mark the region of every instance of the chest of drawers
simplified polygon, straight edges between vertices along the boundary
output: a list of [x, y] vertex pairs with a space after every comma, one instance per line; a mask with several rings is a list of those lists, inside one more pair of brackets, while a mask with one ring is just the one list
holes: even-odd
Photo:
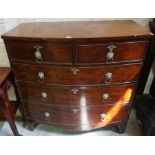
[[47, 123], [70, 130], [79, 131], [85, 131], [103, 127], [109, 125], [116, 125], [119, 129], [120, 133], [124, 131], [128, 118], [130, 110], [135, 93], [137, 84], [151, 35], [147, 30], [132, 21], [111, 21], [101, 22], [66, 22], [44, 23], [28, 23], [22, 24], [1, 36], [4, 40], [11, 65], [16, 81], [16, 85], [21, 101], [24, 113], [23, 114], [26, 120], [32, 129], [36, 123], [42, 122]]

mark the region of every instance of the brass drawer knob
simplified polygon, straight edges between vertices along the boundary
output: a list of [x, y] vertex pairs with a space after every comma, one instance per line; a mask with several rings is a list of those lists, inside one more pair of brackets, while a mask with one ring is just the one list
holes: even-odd
[[73, 75], [76, 75], [79, 70], [80, 72], [80, 70], [76, 68], [73, 68], [69, 71], [71, 71]]
[[112, 73], [111, 72], [107, 72], [105, 76], [105, 83], [111, 83], [112, 79]]
[[76, 89], [72, 89], [71, 92], [72, 90], [73, 94], [78, 94], [76, 93], [80, 90]]
[[109, 94], [106, 93], [102, 95], [102, 102], [106, 102], [108, 99], [109, 98]]
[[45, 76], [43, 72], [38, 72], [38, 81], [40, 82], [44, 82], [44, 80]]
[[106, 117], [106, 114], [102, 113], [101, 115], [100, 113], [100, 121], [104, 121]]
[[44, 115], [46, 118], [50, 118], [51, 114], [49, 112], [45, 112]]
[[40, 50], [42, 48], [44, 48], [38, 45], [37, 45], [33, 47], [36, 49], [36, 50], [34, 54], [35, 58], [36, 58], [36, 62], [42, 62], [42, 56]]
[[45, 92], [41, 92], [42, 99], [43, 101], [47, 101], [48, 100], [47, 93]]
[[77, 109], [72, 109], [72, 112], [75, 113], [79, 112], [79, 110]]
[[112, 62], [114, 57], [114, 53], [110, 51], [107, 53], [106, 62], [108, 63]]
[[111, 46], [106, 47], [110, 50], [107, 52], [106, 61], [108, 63], [112, 62], [114, 57], [114, 53], [113, 49], [117, 47], [113, 45], [109, 45]]

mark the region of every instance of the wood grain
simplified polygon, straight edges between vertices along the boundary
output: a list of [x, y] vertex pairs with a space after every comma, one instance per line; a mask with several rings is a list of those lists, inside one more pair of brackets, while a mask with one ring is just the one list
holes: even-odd
[[[24, 106], [26, 111], [27, 117], [27, 118], [35, 120], [37, 120], [45, 122], [49, 122], [55, 124], [63, 124], [65, 125], [70, 124], [75, 125], [79, 124], [84, 125], [100, 125], [100, 122], [103, 126], [107, 123], [122, 121], [125, 121], [127, 118], [128, 114], [129, 106], [122, 106], [122, 105], [115, 107], [117, 106], [110, 106], [112, 105], [106, 106], [92, 106], [85, 108], [87, 107], [68, 107], [62, 106], [42, 105], [37, 106], [39, 105], [32, 104], [29, 102], [24, 102]], [[107, 118], [102, 122], [101, 123], [100, 114], [106, 114], [107, 116]], [[48, 117], [45, 116], [45, 112], [47, 112], [51, 115]], [[72, 109], [76, 109], [78, 110], [76, 113], [72, 111], [74, 110]]]
[[[30, 65], [14, 63], [12, 65], [16, 80], [31, 82], [49, 84], [73, 85], [90, 85], [101, 84], [105, 84], [105, 77], [106, 73], [111, 72], [112, 74], [112, 79], [111, 83], [118, 83], [131, 82], [135, 82], [137, 79], [140, 72], [141, 64], [142, 63], [121, 65], [109, 66], [103, 67], [105, 66], [95, 67], [77, 67], [78, 71], [76, 75], [73, 75], [72, 71], [73, 67], [61, 67], [45, 66], [37, 65], [39, 66], [34, 65]], [[45, 76], [45, 77], [43, 82], [39, 80], [38, 79], [38, 74], [39, 72], [43, 72]]]
[[[146, 48], [147, 42], [142, 41], [140, 42], [134, 42], [116, 43], [98, 44], [92, 45], [94, 44], [88, 45], [81, 45], [77, 46], [77, 64], [82, 64], [80, 65], [87, 64], [99, 64], [97, 63], [104, 64], [109, 63], [111, 64], [123, 62], [138, 61], [142, 60], [144, 55], [144, 52]], [[107, 61], [107, 54], [109, 51], [109, 49], [107, 47], [110, 45], [114, 45], [116, 48], [113, 49], [113, 51], [114, 57], [113, 55], [113, 60], [109, 61]]]
[[6, 67], [1, 67], [0, 70], [0, 86], [2, 86], [7, 80], [10, 73], [11, 69]]
[[[116, 20], [118, 21], [82, 21], [76, 22], [78, 21], [70, 22], [44, 22], [27, 23], [21, 24], [16, 27], [3, 35], [2, 36], [3, 39], [30, 40], [48, 40], [55, 41], [53, 40], [59, 41], [63, 40], [70, 41], [75, 40], [73, 41], [80, 40], [92, 40], [103, 39], [107, 40], [112, 38], [113, 40], [117, 40], [121, 38], [123, 39], [132, 38], [146, 38], [151, 37], [151, 36], [150, 32], [133, 21], [129, 20], [124, 21], [120, 21]], [[69, 36], [69, 38], [65, 37]]]
[[73, 48], [71, 45], [53, 44], [49, 42], [45, 43], [39, 42], [33, 42], [25, 41], [27, 42], [15, 41], [7, 41], [6, 46], [7, 44], [9, 54], [10, 56], [10, 60], [13, 61], [20, 61], [20, 62], [24, 61], [29, 62], [33, 62], [37, 63], [35, 55], [36, 49], [35, 50], [34, 46], [38, 45], [41, 47], [40, 51], [42, 59], [43, 60], [39, 63], [66, 63], [71, 64], [72, 62], [72, 56]]
[[[120, 132], [124, 131], [126, 126], [131, 106], [135, 95], [136, 87], [141, 71], [149, 43], [152, 34], [145, 28], [132, 21], [125, 20], [127, 21], [97, 21], [77, 22], [29, 23], [21, 24], [3, 35], [2, 34], [16, 82], [16, 89], [22, 102], [23, 113], [22, 113], [31, 131], [35, 127], [38, 122], [47, 123], [64, 128], [68, 130], [81, 131], [85, 131], [103, 127], [104, 126], [113, 124], [118, 126]], [[114, 45], [118, 47], [113, 50], [114, 56], [112, 61], [107, 63], [106, 59], [109, 45]], [[35, 52], [34, 45], [39, 45], [43, 47], [40, 51], [42, 58], [42, 62], [37, 62], [34, 54]], [[110, 96], [106, 102], [102, 100], [102, 95], [107, 92]], [[106, 81], [106, 73], [112, 73], [112, 80]], [[40, 80], [38, 76], [39, 71], [44, 74], [44, 80]], [[48, 96], [46, 102], [41, 96], [42, 91]], [[101, 121], [100, 118], [100, 114], [106, 114], [106, 119]], [[72, 89], [77, 89], [78, 91], [74, 94]], [[50, 117], [45, 117], [45, 111], [46, 113]], [[77, 73], [73, 72], [77, 68]]]
[[[69, 86], [52, 86], [42, 85], [30, 84], [22, 82], [18, 82], [18, 88], [19, 88], [22, 100], [24, 100], [34, 102], [45, 105], [48, 104], [58, 105], [75, 106], [99, 105], [114, 104], [121, 104], [128, 103], [132, 101], [132, 94], [134, 94], [135, 88], [135, 84], [126, 85], [114, 86], [91, 86], [83, 87], [75, 86], [77, 87]], [[44, 92], [47, 94], [47, 100], [43, 99], [41, 93]], [[108, 94], [109, 96], [108, 100], [103, 100], [103, 94]], [[77, 90], [76, 94], [73, 93], [73, 89]]]

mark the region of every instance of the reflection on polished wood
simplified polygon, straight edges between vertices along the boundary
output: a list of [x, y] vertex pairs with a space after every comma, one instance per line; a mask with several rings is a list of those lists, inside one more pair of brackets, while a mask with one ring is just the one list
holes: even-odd
[[[26, 113], [28, 118], [33, 120], [44, 121], [53, 124], [62, 124], [79, 125], [77, 124], [86, 125], [95, 125], [101, 122], [100, 115], [101, 114], [103, 113], [108, 114], [109, 111], [113, 108], [113, 111], [118, 111], [119, 109], [117, 108], [120, 108], [121, 109], [119, 115], [113, 118], [113, 122], [121, 121], [123, 120], [124, 122], [127, 118], [127, 111], [129, 110], [129, 106], [127, 105], [119, 105], [119, 107], [112, 108], [115, 105], [97, 106], [88, 106], [84, 107], [70, 106], [71, 107], [65, 106], [60, 106], [45, 104], [40, 104], [37, 106], [36, 104], [29, 102], [23, 102], [23, 103], [25, 106]], [[48, 112], [49, 113], [51, 117], [47, 119], [44, 114], [46, 112]], [[72, 109], [76, 109], [78, 110], [76, 113], [72, 111], [74, 110]], [[84, 113], [81, 112], [83, 111]]]
[[112, 119], [116, 119], [114, 118], [118, 116], [116, 115], [120, 115], [119, 114], [122, 109], [122, 105], [119, 103], [122, 103], [122, 99], [123, 100], [127, 98], [130, 98], [132, 94], [132, 89], [127, 89], [122, 98], [120, 98], [106, 114], [106, 117], [104, 119], [103, 118], [99, 124], [96, 125], [99, 126], [104, 126], [109, 124], [114, 120]]
[[[84, 87], [64, 86], [45, 86], [21, 82], [18, 82], [18, 86], [21, 92], [21, 98], [24, 100], [34, 102], [41, 102], [42, 104], [49, 103], [47, 104], [64, 105], [76, 105], [80, 106], [93, 105], [99, 105], [114, 104], [120, 100], [120, 103], [126, 103], [131, 102], [132, 97], [132, 93], [134, 93], [135, 89], [135, 84], [131, 84], [118, 86], [90, 86]], [[105, 102], [102, 98], [103, 94], [105, 94], [106, 92], [109, 96], [109, 97]], [[43, 100], [41, 93], [44, 92], [47, 94], [47, 100]], [[73, 94], [71, 90], [75, 88], [79, 91], [75, 94]], [[131, 90], [131, 93], [126, 96], [125, 98], [124, 94], [125, 94], [127, 90]]]
[[81, 131], [90, 130], [113, 124], [118, 126], [122, 133], [125, 129], [126, 124], [129, 115], [130, 109], [136, 89], [136, 87], [147, 50], [151, 36], [150, 32], [133, 21], [105, 21], [107, 22], [95, 21], [93, 22], [90, 21], [86, 22], [65, 22], [43, 23], [28, 23], [22, 24], [2, 35], [10, 61], [16, 81], [16, 86], [18, 90], [24, 111], [23, 115], [25, 118], [28, 125], [32, 131], [38, 122], [48, 123], [68, 130]]

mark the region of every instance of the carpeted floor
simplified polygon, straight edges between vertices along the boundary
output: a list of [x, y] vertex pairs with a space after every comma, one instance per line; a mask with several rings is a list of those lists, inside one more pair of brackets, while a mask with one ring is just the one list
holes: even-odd
[[[112, 127], [107, 127], [100, 129], [88, 132], [82, 133], [71, 133], [58, 128], [55, 128], [50, 125], [44, 124], [39, 124], [35, 130], [33, 132], [23, 127], [23, 123], [21, 122], [16, 122], [16, 124], [20, 134], [21, 134], [24, 136], [88, 136], [92, 135], [97, 136], [137, 136], [142, 135], [141, 129], [140, 126], [139, 126], [135, 116], [135, 112], [133, 109], [130, 114], [130, 116], [126, 129], [125, 133], [121, 134], [117, 133], [117, 131], [115, 127], [111, 126]], [[7, 122], [0, 122], [0, 136], [9, 136], [13, 135], [9, 126]]]

